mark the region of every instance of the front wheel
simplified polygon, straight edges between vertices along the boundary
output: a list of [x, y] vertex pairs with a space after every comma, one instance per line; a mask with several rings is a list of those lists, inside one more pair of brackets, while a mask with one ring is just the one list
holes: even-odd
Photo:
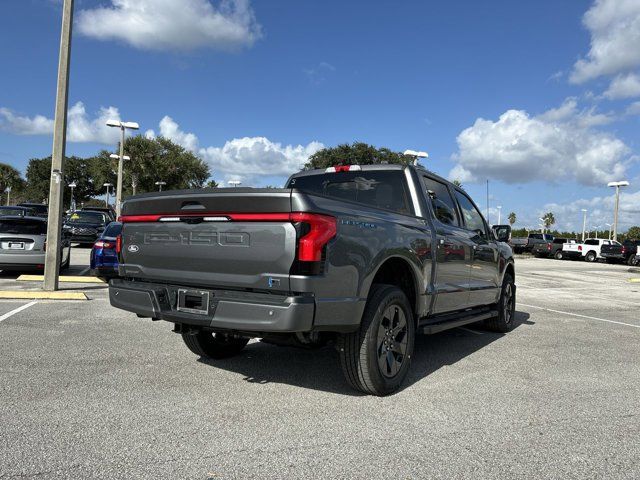
[[595, 252], [594, 251], [590, 251], [586, 254], [585, 259], [585, 261], [590, 262], [590, 263], [595, 261], [597, 257]]
[[557, 250], [554, 255], [554, 258], [557, 260], [562, 260], [564, 258], [563, 251], [561, 250]]
[[411, 307], [404, 292], [394, 285], [373, 285], [362, 318], [360, 329], [355, 332], [341, 335], [338, 340], [338, 347], [343, 373], [352, 387], [365, 393], [382, 396], [396, 392], [407, 375], [414, 347], [415, 335], [415, 323]]
[[501, 333], [506, 333], [512, 329], [515, 315], [516, 293], [516, 288], [513, 277], [510, 273], [506, 273], [504, 277], [500, 298], [497, 305], [498, 315], [484, 321], [484, 326], [489, 330]]
[[197, 355], [214, 359], [222, 359], [237, 355], [246, 345], [249, 339], [220, 333], [216, 333], [200, 331], [195, 334], [191, 332], [182, 334], [183, 341], [192, 352]]

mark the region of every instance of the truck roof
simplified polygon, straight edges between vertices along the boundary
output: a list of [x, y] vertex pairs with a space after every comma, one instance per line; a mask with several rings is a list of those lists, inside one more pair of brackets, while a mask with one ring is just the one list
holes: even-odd
[[[449, 184], [456, 188], [458, 188], [450, 181], [431, 171], [420, 165], [387, 164], [372, 164], [368, 165], [357, 165], [363, 171], [385, 171], [383, 170], [393, 171], [409, 169], [412, 169], [420, 173], [424, 173], [441, 182]], [[303, 170], [290, 176], [286, 183], [287, 184], [293, 178], [329, 173], [325, 167], [321, 169], [317, 169]]]

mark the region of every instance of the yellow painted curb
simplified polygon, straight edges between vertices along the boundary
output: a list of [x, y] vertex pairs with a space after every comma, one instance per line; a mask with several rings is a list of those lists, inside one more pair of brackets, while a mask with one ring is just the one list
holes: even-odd
[[[90, 276], [59, 276], [59, 282], [78, 283], [105, 283], [105, 281], [99, 278]], [[19, 281], [44, 281], [44, 275], [31, 275], [23, 274], [16, 279]]]
[[633, 278], [629, 279], [629, 282], [634, 283], [640, 283], [640, 278]]
[[32, 299], [55, 300], [88, 300], [85, 294], [81, 292], [64, 292], [58, 291], [54, 292], [36, 291], [26, 291], [0, 290], [0, 299]]

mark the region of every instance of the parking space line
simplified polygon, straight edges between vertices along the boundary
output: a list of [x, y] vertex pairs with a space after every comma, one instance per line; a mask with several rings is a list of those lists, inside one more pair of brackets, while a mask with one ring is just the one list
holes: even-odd
[[594, 317], [575, 313], [557, 310], [526, 304], [518, 302], [517, 305], [532, 308], [534, 308], [550, 312], [555, 313], [582, 318], [599, 321], [627, 326], [635, 328], [640, 328], [640, 325], [636, 325], [627, 323]]
[[37, 303], [39, 302], [36, 301], [32, 301], [13, 310], [1, 316], [0, 317], [0, 322], [1, 322], [22, 311], [32, 306]]
[[81, 276], [85, 274], [89, 271], [90, 267], [87, 267], [81, 271], [78, 275]]

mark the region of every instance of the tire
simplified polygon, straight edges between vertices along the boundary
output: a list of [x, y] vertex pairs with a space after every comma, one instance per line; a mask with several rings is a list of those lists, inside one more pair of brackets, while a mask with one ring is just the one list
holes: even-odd
[[395, 286], [379, 284], [374, 284], [371, 289], [359, 330], [355, 332], [341, 335], [338, 339], [338, 349], [343, 372], [350, 385], [355, 389], [371, 395], [385, 396], [398, 390], [406, 376], [409, 369], [415, 341], [415, 321], [411, 307], [404, 292]]
[[248, 342], [249, 338], [235, 337], [224, 334], [200, 331], [195, 334], [183, 333], [182, 338], [187, 347], [195, 354], [201, 357], [216, 359], [221, 359], [234, 356], [241, 352]]
[[484, 325], [488, 330], [501, 333], [506, 333], [512, 330], [515, 316], [516, 292], [513, 276], [507, 272], [504, 277], [500, 298], [497, 305], [498, 309], [498, 314], [497, 316], [484, 321]]
[[563, 251], [561, 250], [557, 250], [554, 255], [554, 258], [557, 260], [563, 260], [564, 258]]
[[585, 259], [585, 261], [590, 263], [595, 262], [595, 261], [597, 257], [596, 253], [594, 251], [590, 251], [586, 254]]
[[634, 266], [636, 262], [635, 261], [635, 255], [630, 255], [627, 259], [626, 264], [629, 266]]

